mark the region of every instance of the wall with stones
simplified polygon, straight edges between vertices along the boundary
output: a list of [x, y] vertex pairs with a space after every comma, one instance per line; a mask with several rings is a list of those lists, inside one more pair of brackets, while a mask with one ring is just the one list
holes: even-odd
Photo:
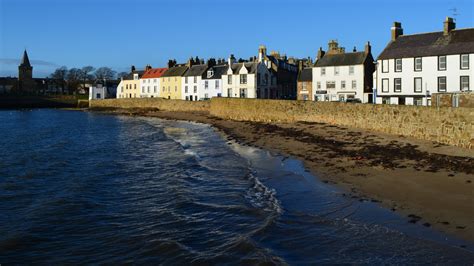
[[272, 122], [293, 122], [297, 121], [320, 122], [358, 128], [391, 134], [400, 135], [467, 148], [474, 148], [474, 108], [437, 108], [418, 106], [383, 105], [361, 104], [353, 104], [333, 102], [289, 101], [279, 100], [245, 99], [212, 98], [209, 113], [220, 118], [247, 121]]
[[119, 99], [113, 99], [91, 100], [88, 106], [93, 109], [119, 108], [128, 109], [154, 109], [164, 111], [186, 111], [190, 112], [201, 111], [208, 111], [210, 103], [209, 101], [192, 101], [172, 100], [157, 98], [123, 98]]
[[432, 102], [431, 106], [434, 107], [452, 107], [453, 103], [453, 97], [458, 97], [458, 107], [473, 108], [474, 108], [474, 93], [470, 92], [466, 93], [466, 92], [462, 93], [434, 93], [431, 98]]

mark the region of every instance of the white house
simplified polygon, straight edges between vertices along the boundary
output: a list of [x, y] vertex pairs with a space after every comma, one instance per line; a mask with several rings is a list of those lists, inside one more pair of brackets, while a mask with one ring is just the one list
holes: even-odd
[[329, 42], [329, 48], [327, 53], [320, 48], [318, 52], [317, 60], [312, 70], [313, 101], [346, 101], [349, 99], [360, 99], [361, 102], [366, 103], [372, 102], [372, 95], [373, 73], [375, 69], [374, 60], [372, 56], [370, 43], [366, 43], [364, 51], [358, 52], [354, 48], [353, 52], [346, 53], [344, 47], [339, 47], [337, 41], [333, 40]]
[[228, 67], [225, 63], [220, 65], [216, 65], [209, 67], [202, 78], [200, 88], [204, 88], [199, 91], [199, 99], [209, 99], [215, 97], [222, 97], [222, 92], [223, 84], [222, 75], [226, 75]]
[[391, 40], [377, 59], [376, 81], [374, 90], [376, 94], [376, 103], [414, 105], [431, 105], [431, 94], [438, 92], [450, 92], [469, 91], [473, 90], [472, 82], [474, 77], [474, 28], [462, 29], [455, 29], [455, 23], [452, 18], [447, 17], [444, 23], [444, 31], [408, 35], [404, 35], [401, 23], [395, 22], [391, 30]]
[[99, 83], [89, 87], [89, 100], [96, 99], [101, 99], [116, 98], [117, 90], [117, 84], [118, 83], [110, 81], [112, 82], [105, 82], [105, 85]]
[[222, 97], [249, 98], [261, 98], [261, 97], [265, 91], [269, 91], [271, 84], [272, 74], [267, 67], [262, 61], [256, 62], [249, 62], [235, 63], [235, 59], [232, 54], [228, 61], [228, 65], [227, 72], [222, 75]]
[[147, 98], [160, 97], [160, 78], [163, 73], [168, 69], [166, 68], [152, 68], [148, 65], [145, 70], [145, 73], [141, 76], [140, 81], [140, 97], [143, 98]]
[[202, 86], [202, 78], [208, 67], [208, 65], [200, 62], [197, 57], [195, 61], [191, 58], [188, 62], [189, 68], [187, 72], [181, 77], [182, 81], [181, 80], [182, 91], [181, 95], [183, 100], [197, 101], [203, 99], [204, 93], [202, 92], [204, 89]]

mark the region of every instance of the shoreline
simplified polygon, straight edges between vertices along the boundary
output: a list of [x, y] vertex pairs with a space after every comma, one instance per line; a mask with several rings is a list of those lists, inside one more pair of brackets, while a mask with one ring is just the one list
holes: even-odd
[[265, 123], [225, 120], [212, 116], [205, 112], [168, 112], [149, 109], [90, 109], [94, 111], [111, 114], [155, 117], [171, 120], [182, 120], [209, 124], [224, 134], [224, 138], [235, 141], [240, 144], [258, 147], [279, 154], [301, 160], [306, 168], [323, 182], [336, 185], [346, 191], [345, 196], [364, 201], [378, 202], [383, 206], [408, 218], [410, 223], [416, 223], [426, 227], [430, 227], [474, 243], [474, 213], [471, 209], [474, 204], [474, 151], [430, 142], [320, 123], [297, 122], [293, 123]]

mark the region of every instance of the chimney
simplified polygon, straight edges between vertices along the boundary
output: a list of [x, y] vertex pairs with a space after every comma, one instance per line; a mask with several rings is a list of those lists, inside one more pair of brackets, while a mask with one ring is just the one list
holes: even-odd
[[391, 30], [391, 40], [394, 41], [400, 36], [403, 35], [403, 29], [400, 22], [394, 22], [392, 27]]
[[262, 62], [264, 58], [265, 57], [267, 52], [266, 47], [265, 45], [261, 45], [259, 46], [258, 55], [258, 62]]
[[335, 40], [330, 40], [328, 44], [328, 54], [337, 53], [339, 51], [338, 46], [338, 42]]
[[134, 65], [132, 65], [131, 68], [131, 72], [133, 73], [136, 69]]
[[369, 41], [368, 41], [365, 46], [365, 53], [367, 54], [371, 54], [371, 46]]
[[148, 64], [147, 66], [146, 64], [145, 71], [151, 70], [149, 69], [152, 69], [151, 65]]
[[316, 59], [318, 60], [322, 58], [325, 54], [325, 53], [322, 49], [322, 47], [320, 47], [317, 54], [317, 58]]
[[450, 32], [455, 29], [455, 23], [453, 19], [454, 18], [449, 17], [446, 17], [446, 19], [444, 23], [444, 35], [449, 35]]
[[213, 58], [211, 58], [207, 60], [207, 67], [212, 67], [216, 65], [216, 60]]
[[354, 46], [353, 51], [353, 52], [357, 52], [356, 46]]
[[299, 60], [298, 65], [298, 70], [301, 72], [303, 69], [303, 60]]
[[195, 66], [195, 62], [193, 58], [191, 56], [190, 59], [187, 61], [186, 66], [189, 68], [193, 66], [194, 64]]
[[167, 66], [168, 64], [168, 68], [171, 68], [175, 66], [175, 61], [173, 60], [169, 60]]

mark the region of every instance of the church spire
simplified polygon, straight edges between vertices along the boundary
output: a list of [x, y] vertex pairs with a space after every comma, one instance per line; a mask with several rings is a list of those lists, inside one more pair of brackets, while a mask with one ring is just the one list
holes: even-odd
[[20, 66], [24, 66], [31, 67], [31, 66], [28, 56], [26, 49], [25, 48], [23, 56], [21, 60]]

